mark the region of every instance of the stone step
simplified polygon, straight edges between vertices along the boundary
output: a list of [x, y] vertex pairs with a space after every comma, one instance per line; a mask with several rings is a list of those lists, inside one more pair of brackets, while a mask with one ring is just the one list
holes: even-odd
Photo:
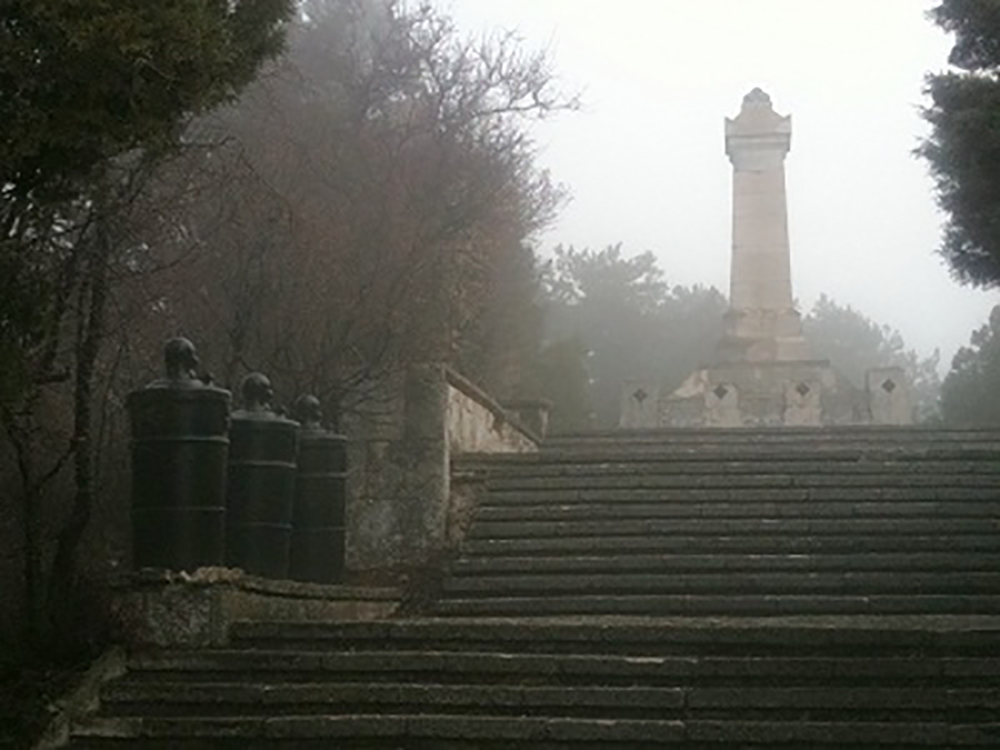
[[722, 686], [646, 687], [542, 686], [479, 684], [452, 685], [385, 683], [295, 684], [183, 683], [162, 682], [137, 684], [119, 683], [101, 692], [102, 715], [122, 717], [179, 717], [353, 715], [394, 713], [467, 715], [577, 717], [617, 719], [642, 718], [675, 719], [749, 712], [772, 719], [798, 717], [802, 710], [810, 710], [814, 717], [835, 718], [846, 709], [853, 711], [855, 720], [869, 720], [919, 712], [922, 719], [942, 718], [957, 711], [986, 718], [1000, 706], [1000, 688], [977, 688], [836, 685], [817, 687]]
[[[617, 718], [665, 718], [679, 715], [692, 691], [676, 687], [611, 687], [577, 686], [568, 691], [565, 686], [536, 686], [495, 684], [373, 683], [309, 683], [289, 684], [197, 683], [164, 681], [140, 683], [121, 682], [108, 687], [101, 695], [102, 714], [121, 717], [152, 716], [244, 716], [248, 715], [285, 716], [390, 713], [443, 713], [456, 714], [581, 716]], [[987, 700], [988, 689], [968, 689], [952, 695], [953, 704], [941, 703], [939, 707], [962, 704], [972, 709]], [[921, 700], [915, 689], [902, 689], [900, 707]], [[710, 707], [712, 696], [707, 693], [696, 700]], [[831, 700], [843, 702], [846, 698], [831, 692]]]
[[461, 557], [449, 565], [450, 576], [507, 575], [566, 573], [580, 574], [708, 572], [712, 571], [949, 571], [1000, 570], [1000, 554], [982, 554], [972, 555], [950, 552], [921, 552], [913, 553], [837, 554], [629, 554], [617, 556], [515, 557]]
[[[259, 717], [131, 719], [116, 719], [97, 722], [75, 736], [72, 748], [109, 748], [135, 743], [144, 748], [264, 747], [271, 748], [329, 747], [340, 738], [351, 738], [351, 747], [462, 748], [525, 748], [561, 747], [565, 748], [620, 747], [640, 750], [666, 745], [683, 748], [736, 747], [746, 749], [784, 746], [820, 749], [840, 747], [995, 746], [1000, 727], [991, 723], [973, 724], [938, 721], [867, 722], [791, 720], [787, 721], [665, 720], [609, 720], [578, 718], [508, 717], [385, 714], [378, 716]], [[369, 739], [381, 744], [355, 744]]]
[[634, 573], [551, 574], [533, 573], [520, 575], [452, 577], [444, 581], [445, 596], [485, 597], [612, 594], [773, 594], [924, 594], [952, 594], [961, 595], [994, 594], [1000, 597], [1000, 572], [978, 570], [955, 573], [898, 571], [834, 572], [795, 571], [791, 572], [772, 572], [729, 570], [721, 573]]
[[695, 534], [667, 534], [652, 535], [648, 533], [631, 536], [532, 537], [526, 538], [473, 538], [463, 544], [463, 553], [467, 556], [508, 556], [574, 554], [604, 555], [678, 553], [710, 554], [715, 553], [782, 554], [851, 553], [865, 554], [903, 552], [983, 552], [992, 554], [1000, 552], [1000, 540], [996, 534], [987, 533], [952, 535], [930, 533], [919, 535], [898, 535], [849, 533], [814, 536], [764, 534], [731, 536]]
[[911, 594], [905, 595], [883, 594], [860, 595], [838, 594], [721, 594], [717, 595], [659, 594], [604, 594], [596, 595], [570, 594], [563, 596], [503, 596], [476, 598], [447, 598], [435, 603], [435, 612], [440, 616], [456, 615], [464, 617], [489, 616], [524, 617], [541, 616], [620, 615], [662, 616], [667, 615], [703, 616], [759, 616], [801, 614], [807, 615], [892, 614], [1000, 614], [1000, 594], [962, 595]]
[[[378, 715], [344, 715], [297, 717], [149, 718], [118, 718], [97, 722], [74, 737], [72, 748], [106, 748], [139, 741], [144, 748], [235, 747], [299, 748], [308, 747], [338, 747], [327, 743], [348, 740], [353, 744], [344, 747], [372, 747], [365, 740], [384, 741], [389, 744], [374, 747], [416, 747], [410, 742], [434, 742], [427, 747], [439, 747], [441, 742], [475, 742], [474, 747], [481, 747], [481, 743], [546, 741], [568, 747], [582, 746], [576, 743], [598, 743], [615, 742], [626, 748], [637, 742], [661, 743], [684, 740], [684, 727], [679, 722], [650, 720], [617, 720], [553, 718], [386, 714]], [[149, 741], [159, 741], [161, 745], [151, 745]]]
[[512, 454], [521, 457], [502, 460], [498, 457], [484, 464], [499, 477], [513, 473], [520, 477], [576, 477], [633, 475], [638, 472], [648, 475], [746, 475], [797, 474], [840, 475], [898, 475], [975, 474], [1000, 475], [1000, 451], [973, 460], [933, 460], [923, 456], [910, 456], [909, 460], [893, 459], [876, 460], [864, 456], [824, 457], [818, 461], [813, 453], [803, 455], [797, 460], [782, 460], [771, 457], [759, 457], [754, 460], [732, 460], [730, 453], [711, 456], [699, 455], [699, 460], [630, 457], [626, 461], [615, 457], [572, 458], [558, 461], [541, 454]]
[[517, 505], [557, 505], [577, 503], [679, 503], [690, 502], [719, 503], [755, 502], [768, 503], [801, 502], [819, 503], [824, 502], [975, 502], [1000, 503], [1000, 492], [991, 487], [918, 487], [888, 488], [868, 486], [852, 488], [829, 487], [723, 488], [590, 489], [586, 488], [558, 489], [529, 489], [517, 488], [508, 490], [493, 488], [482, 500], [481, 507]]
[[1000, 441], [1000, 430], [985, 428], [930, 428], [922, 426], [906, 427], [877, 426], [845, 427], [828, 426], [819, 428], [811, 427], [784, 427], [776, 429], [732, 428], [670, 428], [639, 430], [601, 430], [548, 436], [545, 446], [576, 446], [604, 443], [617, 445], [668, 444], [680, 442], [696, 444], [708, 443], [731, 444], [762, 443], [831, 443], [836, 442], [859, 443], [912, 443], [965, 441], [974, 440]]
[[[790, 654], [810, 654], [808, 672], [830, 678], [834, 663], [846, 674], [865, 674], [869, 664], [918, 666], [923, 670], [932, 663], [922, 659], [925, 654], [934, 653], [938, 667], [953, 675], [972, 666], [978, 675], [989, 673], [1000, 682], [1000, 669], [988, 672], [999, 660], [982, 662], [978, 657], [1000, 655], [1000, 618], [977, 616], [885, 616], [824, 618], [779, 617], [761, 618], [584, 618], [576, 620], [531, 618], [428, 618], [373, 621], [302, 622], [237, 621], [230, 632], [234, 646], [265, 651], [281, 649], [310, 652], [400, 650], [501, 652], [505, 654], [546, 653], [661, 655], [698, 655], [698, 664], [754, 664], [754, 671], [766, 663], [799, 664], [799, 657], [789, 660]], [[864, 654], [865, 659], [836, 661], [826, 657], [832, 654], [848, 657]], [[162, 658], [149, 661], [150, 668], [163, 669]], [[975, 662], [948, 659], [976, 654]], [[191, 662], [176, 661], [167, 667], [191, 667]], [[745, 660], [744, 656], [769, 654], [768, 658]], [[176, 660], [191, 654], [175, 653], [167, 657]], [[220, 658], [229, 659], [234, 652], [225, 652]], [[902, 654], [908, 658], [884, 659]]]
[[[169, 664], [140, 664], [125, 678], [106, 687], [110, 701], [127, 700], [129, 695], [143, 696], [168, 683], [175, 686], [180, 703], [213, 685], [261, 686], [272, 691], [278, 686], [331, 686], [385, 684], [559, 686], [566, 690], [580, 686], [633, 686], [638, 684], [655, 687], [742, 685], [756, 687], [769, 685], [779, 678], [784, 686], [835, 686], [880, 684], [904, 686], [915, 683], [947, 681], [949, 685], [1000, 689], [1000, 659], [983, 656], [956, 657], [928, 656], [926, 642], [923, 655], [894, 643], [880, 648], [884, 652], [899, 649], [901, 656], [877, 655], [853, 656], [855, 652], [875, 651], [873, 644], [862, 642], [828, 645], [822, 642], [827, 633], [813, 628], [812, 653], [831, 651], [829, 655], [795, 656], [748, 656], [698, 655], [706, 650], [705, 644], [692, 639], [671, 646], [687, 648], [688, 655], [650, 653], [646, 650], [621, 654], [544, 653], [501, 651], [435, 651], [426, 647], [421, 650], [398, 650], [386, 646], [370, 651], [343, 652], [331, 641], [297, 639], [294, 648], [261, 650], [255, 655], [222, 651], [166, 657]], [[779, 649], [770, 639], [759, 645], [751, 639], [730, 638], [730, 650], [743, 640], [749, 646]], [[616, 644], [575, 643], [585, 648], [616, 648]], [[809, 649], [800, 632], [793, 648]], [[306, 646], [316, 649], [308, 652], [297, 650]], [[720, 644], [708, 644], [710, 649], [721, 649]], [[848, 655], [833, 655], [842, 648]]]
[[1000, 474], [937, 473], [932, 475], [906, 474], [802, 474], [791, 473], [718, 475], [714, 474], [646, 474], [641, 472], [619, 475], [606, 475], [596, 472], [591, 475], [544, 477], [522, 476], [515, 472], [492, 476], [487, 483], [488, 491], [586, 489], [652, 489], [665, 488], [712, 489], [783, 488], [833, 488], [846, 489], [867, 487], [882, 488], [917, 488], [924, 490], [931, 488], [1000, 488]]
[[1000, 501], [973, 502], [897, 500], [890, 501], [827, 502], [821, 501], [743, 502], [701, 502], [697, 501], [643, 502], [614, 501], [601, 503], [484, 504], [474, 511], [474, 520], [478, 523], [501, 522], [680, 518], [774, 518], [779, 517], [802, 518], [915, 517], [1000, 518]]
[[524, 540], [531, 538], [597, 537], [602, 538], [663, 535], [690, 536], [796, 535], [801, 536], [874, 535], [886, 541], [891, 537], [922, 535], [969, 535], [996, 534], [996, 548], [1000, 550], [1000, 518], [971, 517], [967, 518], [946, 517], [942, 518], [791, 518], [787, 517], [763, 518], [707, 518], [608, 519], [597, 521], [495, 521], [474, 523], [468, 533], [469, 540], [494, 539]]

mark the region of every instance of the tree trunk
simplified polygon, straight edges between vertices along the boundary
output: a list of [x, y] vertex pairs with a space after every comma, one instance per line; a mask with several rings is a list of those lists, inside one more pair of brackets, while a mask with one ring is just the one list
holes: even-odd
[[94, 245], [84, 266], [85, 277], [80, 292], [82, 320], [78, 330], [74, 355], [76, 362], [73, 399], [73, 432], [75, 492], [69, 516], [59, 533], [51, 572], [48, 614], [54, 629], [73, 625], [64, 618], [78, 602], [76, 586], [78, 575], [78, 556], [79, 546], [91, 518], [94, 498], [94, 458], [92, 406], [96, 363], [104, 337], [106, 308], [108, 298], [110, 245], [106, 216], [97, 216]]

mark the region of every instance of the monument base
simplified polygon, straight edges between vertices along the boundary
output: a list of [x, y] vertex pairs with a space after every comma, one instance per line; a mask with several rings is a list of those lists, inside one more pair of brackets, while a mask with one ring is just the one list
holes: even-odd
[[669, 396], [649, 398], [655, 389], [631, 381], [624, 392], [621, 428], [631, 429], [655, 427], [708, 428], [769, 427], [885, 424], [911, 424], [912, 420], [909, 391], [903, 372], [898, 367], [870, 371], [865, 390], [857, 387], [830, 365], [828, 360], [719, 363], [697, 370]]

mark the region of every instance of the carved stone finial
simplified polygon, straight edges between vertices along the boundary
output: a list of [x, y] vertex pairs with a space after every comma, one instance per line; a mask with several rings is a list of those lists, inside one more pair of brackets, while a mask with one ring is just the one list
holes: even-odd
[[322, 415], [321, 404], [318, 398], [312, 395], [305, 394], [299, 397], [296, 401], [293, 408], [293, 415], [294, 419], [300, 422], [303, 428], [308, 429], [318, 429], [321, 425]]
[[744, 96], [743, 103], [743, 108], [754, 107], [762, 107], [771, 108], [772, 104], [770, 96], [759, 87], [756, 87]]
[[244, 409], [249, 412], [270, 412], [273, 395], [273, 387], [268, 377], [262, 373], [254, 372], [245, 377], [241, 386], [241, 391], [244, 403]]
[[167, 379], [171, 381], [185, 382], [198, 381], [196, 372], [199, 362], [195, 347], [191, 341], [182, 337], [175, 337], [166, 342], [164, 349], [164, 356]]

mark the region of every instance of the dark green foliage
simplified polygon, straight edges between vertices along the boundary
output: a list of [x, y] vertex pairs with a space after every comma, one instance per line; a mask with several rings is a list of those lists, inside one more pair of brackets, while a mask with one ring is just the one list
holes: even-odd
[[945, 378], [941, 388], [941, 409], [943, 418], [947, 423], [963, 426], [1000, 426], [1000, 305], [993, 309], [988, 323], [972, 333], [971, 346], [961, 348], [954, 357], [951, 370]]
[[526, 370], [522, 388], [525, 394], [537, 396], [541, 394], [552, 403], [549, 432], [555, 434], [582, 431], [591, 427], [592, 415], [589, 377], [587, 367], [588, 351], [578, 338], [572, 337], [544, 345]]
[[955, 34], [955, 43], [948, 61], [965, 72], [952, 72], [927, 76], [927, 90], [932, 102], [924, 111], [924, 116], [932, 126], [932, 134], [917, 150], [929, 163], [936, 184], [938, 201], [948, 216], [941, 251], [959, 281], [983, 287], [993, 287], [1000, 283], [1000, 162], [1000, 82], [997, 77], [1000, 66], [1000, 3], [996, 0], [947, 0], [930, 12], [931, 18], [945, 30]]
[[164, 148], [174, 144], [184, 115], [201, 112], [226, 100], [253, 78], [262, 60], [275, 55], [281, 48], [283, 24], [291, 10], [293, 0], [166, 0], [4, 0], [0, 6], [0, 122], [4, 123], [0, 146], [0, 183], [22, 200], [29, 196], [39, 202], [72, 196], [107, 160], [136, 148]]
[[0, 421], [3, 492], [15, 500], [20, 537], [13, 546], [21, 556], [30, 640], [51, 654], [57, 637], [71, 634], [88, 596], [79, 584], [81, 539], [108, 488], [98, 460], [109, 446], [106, 429], [121, 409], [121, 394], [111, 392], [111, 375], [121, 360], [101, 361], [109, 336], [135, 328], [149, 307], [128, 320], [114, 295], [121, 280], [143, 274], [139, 257], [148, 247], [131, 230], [138, 197], [159, 165], [183, 145], [181, 135], [190, 118], [229, 100], [254, 77], [262, 62], [280, 52], [285, 25], [295, 0], [0, 0], [0, 272], [4, 286], [0, 298]]
[[880, 325], [849, 306], [842, 306], [822, 294], [810, 312], [803, 320], [803, 332], [815, 357], [827, 359], [857, 387], [864, 387], [866, 370], [877, 367], [898, 366], [904, 369], [911, 387], [918, 421], [926, 421], [936, 418], [940, 383], [937, 371], [939, 356], [937, 352], [922, 360], [915, 351], [907, 348], [901, 334], [887, 326]]
[[[588, 375], [587, 389], [593, 413], [590, 426], [609, 429], [618, 425], [621, 388], [629, 378], [659, 379], [665, 392], [673, 390], [695, 369], [709, 360], [721, 335], [725, 298], [713, 288], [669, 286], [651, 251], [626, 259], [619, 244], [597, 251], [558, 247], [549, 285], [548, 338], [552, 341], [577, 341], [588, 350], [585, 362]], [[561, 386], [558, 382], [543, 394], [554, 400]]]

